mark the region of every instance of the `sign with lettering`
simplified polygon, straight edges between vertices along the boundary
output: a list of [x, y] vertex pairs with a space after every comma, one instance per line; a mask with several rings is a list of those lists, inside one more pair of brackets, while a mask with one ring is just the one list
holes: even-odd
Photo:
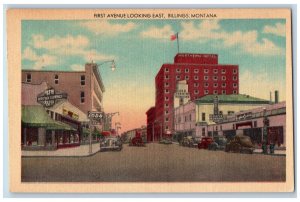
[[216, 122], [220, 121], [224, 119], [223, 114], [210, 114], [209, 116], [209, 120], [212, 121]]
[[41, 104], [45, 107], [51, 107], [55, 104], [57, 100], [65, 99], [67, 98], [67, 94], [65, 93], [55, 93], [55, 90], [52, 88], [50, 88], [45, 91], [37, 96], [37, 102]]

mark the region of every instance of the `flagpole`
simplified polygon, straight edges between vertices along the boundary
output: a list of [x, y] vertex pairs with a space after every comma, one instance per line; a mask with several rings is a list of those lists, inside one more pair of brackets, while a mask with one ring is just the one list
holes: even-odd
[[179, 52], [179, 33], [177, 31], [177, 42], [178, 54]]

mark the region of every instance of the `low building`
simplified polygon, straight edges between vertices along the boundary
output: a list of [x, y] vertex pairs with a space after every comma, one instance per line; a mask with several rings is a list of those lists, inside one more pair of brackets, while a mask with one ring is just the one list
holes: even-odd
[[269, 101], [245, 95], [238, 94], [238, 95], [233, 94], [231, 95], [208, 95], [185, 104], [175, 108], [175, 117], [174, 119], [175, 125], [174, 129], [177, 136], [192, 136], [197, 139], [198, 139], [204, 136], [208, 136], [207, 126], [213, 124], [220, 121], [228, 116], [237, 112], [256, 108], [268, 105]]
[[213, 124], [207, 126], [208, 136], [218, 136], [223, 135], [230, 139], [237, 134], [243, 134], [251, 137], [252, 141], [257, 144], [261, 144], [263, 140], [264, 115], [269, 120], [267, 128], [268, 134], [268, 143], [274, 143], [277, 145], [284, 147], [286, 146], [286, 102], [281, 102], [262, 107], [256, 108], [235, 113], [229, 116], [221, 122]]

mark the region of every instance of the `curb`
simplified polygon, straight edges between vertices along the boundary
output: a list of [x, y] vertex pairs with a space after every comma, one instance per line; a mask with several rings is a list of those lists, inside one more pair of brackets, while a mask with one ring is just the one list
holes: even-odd
[[100, 152], [100, 150], [99, 150], [96, 152], [91, 154], [78, 156], [73, 156], [75, 155], [71, 156], [49, 156], [51, 155], [47, 156], [49, 155], [34, 156], [21, 156], [21, 158], [40, 158], [38, 157], [45, 158], [45, 157], [52, 158], [74, 158], [89, 157], [94, 156], [96, 154]]

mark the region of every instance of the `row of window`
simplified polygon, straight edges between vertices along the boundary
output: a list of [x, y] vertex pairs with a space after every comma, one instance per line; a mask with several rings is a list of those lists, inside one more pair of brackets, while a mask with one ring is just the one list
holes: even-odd
[[[208, 90], [204, 90], [204, 94], [207, 95], [211, 92]], [[219, 94], [218, 90], [213, 90], [213, 94]], [[221, 92], [222, 94], [226, 94], [228, 92], [226, 90], [222, 90]], [[194, 94], [199, 94], [199, 90], [194, 90]], [[169, 101], [169, 97], [167, 96], [165, 96], [165, 101]], [[237, 94], [237, 91], [235, 90], [233, 90], [233, 94]], [[168, 93], [169, 93], [169, 91], [165, 92]]]
[[[194, 82], [194, 87], [199, 87], [200, 85], [200, 84], [196, 82], [195, 84]], [[204, 83], [204, 87], [209, 87], [209, 83]], [[169, 83], [167, 81], [165, 84], [165, 87], [169, 87]], [[218, 83], [214, 83], [213, 85], [214, 87], [218, 87]], [[222, 87], [226, 87], [226, 83], [222, 83], [221, 85]], [[237, 87], [237, 83], [233, 83], [233, 87], [236, 88]]]
[[[189, 73], [190, 69], [189, 68], [185, 68], [184, 71], [185, 73]], [[220, 71], [217, 69], [213, 69], [213, 73], [216, 74]], [[225, 69], [221, 69], [221, 73], [224, 74], [225, 74], [227, 70]], [[233, 69], [232, 72], [233, 74], [237, 74], [237, 69]], [[181, 73], [181, 69], [179, 68], [177, 68], [176, 71], [177, 73]], [[209, 73], [209, 69], [204, 69], [203, 72], [205, 73]], [[199, 73], [199, 69], [194, 69], [194, 73]], [[169, 68], [165, 68], [165, 72], [169, 72]]]
[[[217, 76], [212, 76], [213, 81], [214, 80], [218, 80], [220, 78]], [[181, 79], [181, 75], [177, 75], [176, 78], [176, 80], [180, 80]], [[225, 81], [227, 79], [226, 76], [222, 76], [221, 79], [221, 80]], [[167, 80], [171, 77], [169, 75], [165, 75], [165, 80]], [[184, 79], [186, 80], [189, 80], [190, 77], [186, 75], [185, 77], [184, 75]], [[209, 80], [209, 76], [204, 76], [204, 78], [203, 76], [204, 80]], [[195, 80], [199, 80], [199, 76], [196, 76], [195, 74], [194, 79]], [[233, 80], [237, 81], [235, 80], [237, 80], [237, 76], [233, 76], [232, 79]]]
[[[31, 74], [27, 74], [26, 77], [26, 81], [27, 83], [31, 83], [32, 81], [32, 76]], [[80, 82], [82, 86], [85, 85], [85, 75], [81, 75], [80, 78]], [[54, 84], [58, 84], [59, 82], [59, 77], [56, 73], [54, 76]]]
[[[217, 83], [213, 83], [213, 87], [215, 87], [215, 88], [219, 86], [219, 84]], [[194, 87], [199, 87], [200, 86], [199, 83], [194, 83]], [[234, 88], [237, 88], [238, 84], [237, 86], [237, 83], [234, 83], [232, 84]], [[209, 87], [209, 83], [204, 83], [204, 87]], [[165, 84], [165, 87], [169, 87], [169, 83], [167, 81]], [[221, 85], [222, 87], [226, 87], [226, 83], [222, 83]]]

